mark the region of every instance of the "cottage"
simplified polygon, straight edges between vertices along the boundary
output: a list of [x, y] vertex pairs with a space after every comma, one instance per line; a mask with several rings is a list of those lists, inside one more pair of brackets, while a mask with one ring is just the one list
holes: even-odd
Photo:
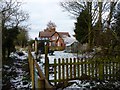
[[44, 30], [44, 31], [39, 32], [39, 38], [42, 39], [48, 39], [49, 41], [49, 49], [54, 50], [64, 50], [66, 45], [63, 39], [63, 38], [67, 36], [70, 37], [69, 33], [67, 32], [57, 32], [55, 28], [47, 29], [49, 28], [45, 29]]

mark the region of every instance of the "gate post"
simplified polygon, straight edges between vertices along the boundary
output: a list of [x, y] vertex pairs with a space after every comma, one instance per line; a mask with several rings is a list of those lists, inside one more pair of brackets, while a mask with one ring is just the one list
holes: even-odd
[[49, 60], [47, 54], [48, 56], [48, 43], [46, 43], [45, 46], [45, 75], [47, 80], [49, 81]]
[[38, 41], [36, 37], [35, 40], [35, 44], [34, 46], [35, 50], [36, 55], [38, 51]]
[[45, 90], [45, 79], [43, 78], [38, 78], [38, 90]]
[[35, 90], [35, 77], [34, 72], [35, 74], [34, 70], [35, 72], [34, 67], [34, 60], [31, 53], [31, 48], [32, 47], [28, 46], [28, 59], [30, 72], [32, 83], [32, 90]]

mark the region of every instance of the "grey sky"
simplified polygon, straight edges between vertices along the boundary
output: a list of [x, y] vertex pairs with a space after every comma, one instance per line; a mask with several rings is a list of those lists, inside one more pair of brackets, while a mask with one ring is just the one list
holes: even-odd
[[48, 22], [51, 21], [55, 23], [57, 27], [57, 29], [56, 27], [57, 31], [60, 31], [69, 32], [71, 36], [74, 34], [73, 28], [74, 30], [74, 24], [75, 20], [71, 19], [70, 14], [67, 12], [63, 12], [64, 9], [59, 5], [59, 2], [63, 0], [24, 0], [24, 2], [22, 10], [24, 10], [28, 12], [30, 16], [29, 21], [28, 19], [28, 24], [30, 24], [30, 26], [31, 30], [29, 30], [29, 34], [30, 38], [31, 38], [35, 39], [33, 38], [38, 37], [39, 31], [41, 31], [46, 28]]

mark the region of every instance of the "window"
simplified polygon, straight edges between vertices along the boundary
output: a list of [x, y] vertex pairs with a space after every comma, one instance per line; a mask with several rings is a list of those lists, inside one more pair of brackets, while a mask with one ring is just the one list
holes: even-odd
[[58, 46], [60, 46], [60, 41], [58, 41]]
[[56, 37], [54, 36], [53, 35], [52, 40], [56, 40]]

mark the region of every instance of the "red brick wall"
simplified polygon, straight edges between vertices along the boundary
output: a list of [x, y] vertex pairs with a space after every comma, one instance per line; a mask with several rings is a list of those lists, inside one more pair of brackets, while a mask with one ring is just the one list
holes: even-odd
[[65, 45], [63, 39], [57, 34], [59, 33], [55, 33], [51, 38], [50, 40], [53, 42], [55, 42], [56, 46], [59, 46], [62, 47], [60, 46], [64, 47], [65, 47]]

